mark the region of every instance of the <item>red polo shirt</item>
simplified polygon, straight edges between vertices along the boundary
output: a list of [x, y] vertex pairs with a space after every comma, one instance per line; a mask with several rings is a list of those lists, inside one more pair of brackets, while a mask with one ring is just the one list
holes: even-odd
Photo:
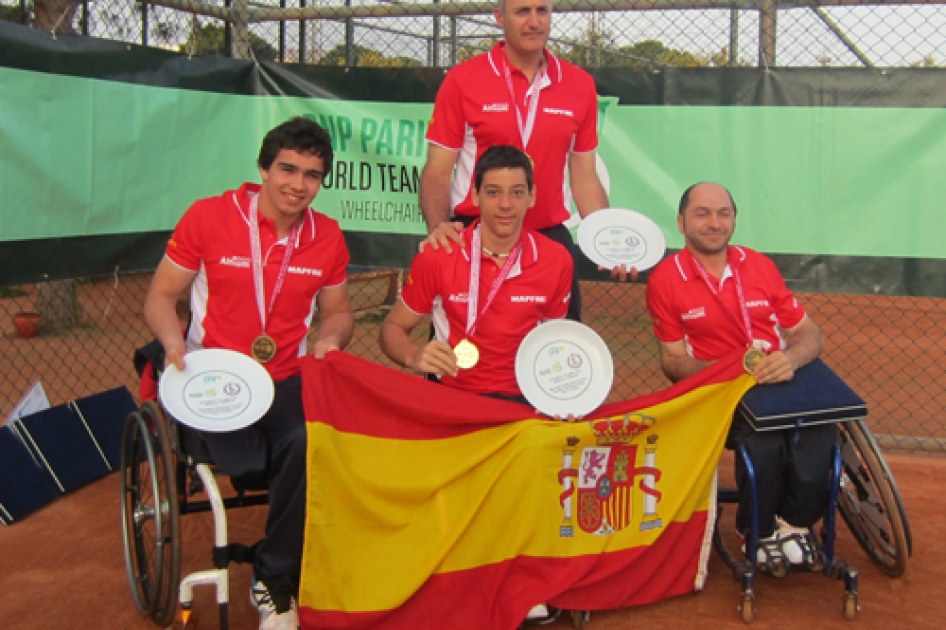
[[514, 106], [511, 101], [504, 70], [508, 66], [515, 96], [525, 123], [533, 88], [524, 74], [507, 63], [502, 41], [490, 51], [456, 66], [448, 72], [438, 92], [427, 137], [429, 142], [459, 152], [451, 193], [451, 204], [455, 215], [479, 216], [479, 210], [472, 204], [471, 195], [474, 165], [478, 157], [490, 146], [506, 144], [525, 150], [533, 160], [537, 195], [535, 207], [526, 215], [525, 228], [540, 229], [556, 226], [569, 218], [569, 211], [566, 206], [566, 169], [569, 153], [593, 151], [597, 146], [597, 98], [594, 80], [588, 73], [546, 51], [545, 73], [536, 82], [539, 100], [534, 128], [527, 147], [523, 148]]
[[[226, 192], [220, 196], [199, 200], [186, 212], [176, 227], [166, 249], [166, 256], [183, 269], [197, 273], [190, 292], [192, 319], [186, 342], [188, 350], [204, 348], [225, 348], [249, 355], [252, 342], [262, 331], [253, 282], [248, 210], [252, 195], [258, 194], [261, 186], [245, 183], [239, 190]], [[275, 381], [299, 373], [299, 358], [307, 352], [305, 340], [315, 309], [315, 298], [321, 288], [337, 286], [345, 282], [349, 256], [343, 236], [337, 222], [309, 208], [305, 211], [288, 271], [265, 330], [277, 344], [277, 355], [264, 365]], [[260, 214], [259, 219], [265, 298], [267, 308], [281, 267], [287, 239], [277, 241], [275, 222]]]
[[[656, 335], [662, 342], [673, 343], [685, 339], [689, 355], [701, 360], [716, 360], [736, 348], [749, 346], [733, 271], [738, 271], [752, 327], [754, 344], [767, 352], [784, 348], [785, 342], [778, 329], [790, 329], [798, 325], [807, 314], [786, 286], [775, 264], [767, 257], [753, 250], [732, 245], [728, 249], [728, 266], [723, 275], [718, 297], [714, 295], [694, 263], [694, 257], [685, 249], [661, 262], [650, 275], [647, 288], [647, 303]], [[720, 281], [709, 276], [709, 281], [719, 288]]]
[[[522, 395], [515, 378], [515, 356], [523, 338], [544, 319], [558, 319], [565, 315], [569, 304], [572, 275], [572, 259], [563, 246], [531, 230], [524, 230], [522, 237], [523, 250], [519, 261], [500, 288], [487, 310], [477, 318], [475, 333], [468, 339], [479, 348], [480, 360], [473, 368], [459, 370], [458, 377], [442, 376], [441, 383], [452, 387], [477, 393], [495, 393], [514, 396]], [[467, 310], [471, 261], [471, 238], [477, 223], [463, 231], [463, 247], [448, 254], [442, 249], [426, 248], [414, 258], [401, 297], [404, 304], [417, 314], [431, 314], [437, 340], [456, 346], [466, 335]], [[501, 269], [492, 259], [482, 256], [478, 303], [481, 310]]]

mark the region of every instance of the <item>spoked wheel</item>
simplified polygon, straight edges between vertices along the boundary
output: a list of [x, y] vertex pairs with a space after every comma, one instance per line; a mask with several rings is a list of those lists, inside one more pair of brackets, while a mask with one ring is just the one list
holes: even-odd
[[180, 517], [175, 486], [175, 461], [172, 453], [165, 417], [154, 402], [146, 402], [128, 417], [123, 434], [122, 455], [121, 502], [123, 537], [127, 573], [135, 602], [142, 614], [152, 618], [158, 626], [165, 627], [171, 623], [176, 603], [176, 593], [180, 578]]
[[839, 499], [839, 507], [842, 517], [860, 545], [887, 576], [899, 577], [904, 573], [908, 557], [912, 554], [912, 537], [907, 516], [893, 477], [874, 439], [862, 422], [858, 420], [839, 423], [843, 466]]

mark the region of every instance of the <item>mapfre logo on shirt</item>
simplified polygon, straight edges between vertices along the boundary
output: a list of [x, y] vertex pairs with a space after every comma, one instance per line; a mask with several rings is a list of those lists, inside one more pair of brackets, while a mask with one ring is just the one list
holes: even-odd
[[503, 102], [497, 103], [484, 104], [482, 108], [482, 112], [505, 112], [509, 111], [509, 103]]
[[751, 300], [746, 302], [747, 308], [755, 308], [770, 307], [770, 304], [768, 300], [763, 299], [761, 300]]
[[565, 116], [570, 117], [574, 117], [574, 111], [570, 110], [558, 108], [554, 108], [544, 107], [543, 112], [548, 114]]
[[706, 317], [705, 307], [699, 307], [693, 308], [680, 316], [683, 321], [693, 320]]
[[288, 272], [293, 274], [320, 277], [324, 274], [322, 269], [304, 267], [294, 266], [290, 266]]
[[448, 301], [452, 302], [465, 303], [469, 301], [468, 293], [464, 293], [450, 294], [448, 297]]
[[248, 257], [238, 256], [225, 256], [220, 259], [219, 265], [242, 268], [250, 268], [251, 262]]
[[547, 297], [543, 295], [515, 295], [510, 297], [510, 301], [514, 303], [534, 303], [543, 304], [547, 302]]

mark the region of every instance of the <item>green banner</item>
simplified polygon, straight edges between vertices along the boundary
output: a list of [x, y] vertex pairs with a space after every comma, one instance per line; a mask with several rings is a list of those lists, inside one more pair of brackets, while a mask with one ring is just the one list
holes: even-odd
[[[0, 237], [5, 241], [169, 230], [193, 201], [237, 186], [244, 180], [259, 181], [254, 163], [263, 134], [293, 114], [315, 117], [331, 132], [336, 149], [336, 167], [315, 201], [317, 209], [339, 220], [345, 231], [422, 235], [425, 226], [417, 203], [418, 182], [426, 153], [425, 135], [431, 104], [223, 94], [0, 68]], [[635, 208], [658, 221], [673, 248], [683, 244], [675, 225], [676, 205], [682, 190], [691, 183], [712, 179], [730, 187], [739, 206], [736, 241], [772, 253], [945, 258], [937, 240], [946, 225], [937, 203], [946, 196], [946, 180], [940, 173], [946, 161], [946, 113], [943, 109], [814, 107], [624, 106], [602, 97], [600, 158], [610, 184], [611, 206]]]

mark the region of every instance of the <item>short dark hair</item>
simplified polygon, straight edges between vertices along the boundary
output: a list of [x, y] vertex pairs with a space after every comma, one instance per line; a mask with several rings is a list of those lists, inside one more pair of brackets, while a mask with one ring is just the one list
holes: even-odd
[[534, 189], [533, 167], [531, 159], [522, 150], [509, 145], [496, 145], [488, 148], [479, 158], [476, 163], [474, 173], [474, 184], [476, 192], [480, 190], [485, 173], [493, 170], [521, 168], [525, 173], [528, 188], [530, 192]]
[[333, 158], [333, 152], [331, 138], [327, 132], [315, 121], [305, 117], [297, 116], [286, 121], [268, 132], [262, 143], [258, 159], [258, 166], [264, 170], [269, 170], [279, 152], [284, 149], [311, 154], [323, 159], [325, 177], [331, 173]]
[[[678, 210], [678, 214], [682, 216], [689, 204], [690, 200], [690, 194], [694, 188], [700, 185], [708, 183], [715, 183], [713, 182], [699, 182], [692, 185], [685, 190], [680, 200]], [[720, 185], [728, 194], [734, 214], [737, 214], [738, 212], [734, 199], [730, 191], [725, 187]]]

